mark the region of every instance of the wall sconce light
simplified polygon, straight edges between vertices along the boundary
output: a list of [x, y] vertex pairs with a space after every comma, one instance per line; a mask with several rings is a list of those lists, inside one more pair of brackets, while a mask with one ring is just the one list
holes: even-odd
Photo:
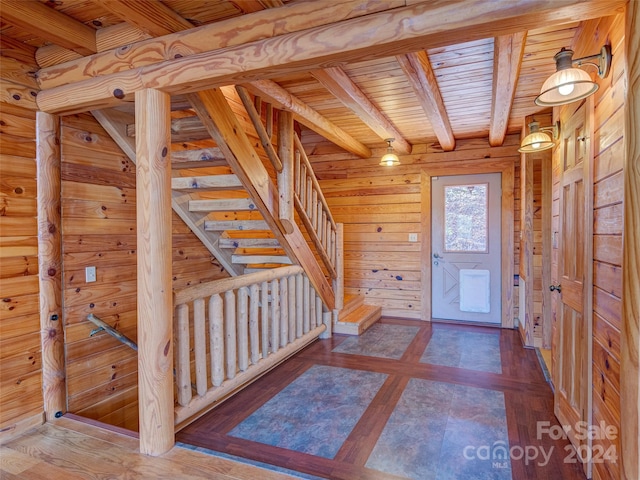
[[396, 139], [392, 138], [388, 138], [384, 140], [388, 143], [387, 152], [380, 160], [379, 166], [395, 166], [400, 165], [400, 161], [398, 156], [394, 152], [393, 148], [390, 144]]
[[[591, 65], [598, 68], [598, 76], [603, 79], [609, 74], [612, 56], [610, 45], [604, 45], [599, 54], [584, 57], [573, 60], [573, 50], [562, 48], [554, 57], [556, 64], [556, 72], [545, 81], [541, 89], [541, 93], [535, 98], [535, 104], [542, 106], [555, 106], [570, 103], [587, 97], [597, 91], [599, 86], [586, 71], [573, 67], [574, 63], [578, 66]], [[597, 59], [597, 63], [589, 61]]]
[[[559, 138], [560, 123], [558, 120], [553, 126], [547, 127], [540, 127], [539, 122], [534, 120], [528, 124], [530, 133], [521, 141], [521, 147], [517, 150], [522, 153], [533, 153], [549, 149], [555, 145], [555, 141]], [[544, 132], [551, 131], [552, 137], [548, 134]]]

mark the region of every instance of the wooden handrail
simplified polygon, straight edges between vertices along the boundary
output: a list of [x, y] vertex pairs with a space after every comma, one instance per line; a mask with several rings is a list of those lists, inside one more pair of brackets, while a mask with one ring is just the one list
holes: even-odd
[[268, 116], [268, 124], [266, 129], [263, 125], [260, 113], [252, 102], [246, 89], [240, 85], [236, 85], [236, 90], [255, 128], [262, 145], [267, 155], [277, 172], [282, 171], [283, 165], [274, 148], [271, 141], [271, 134], [273, 118], [272, 113], [272, 109], [267, 110], [271, 112]]
[[243, 275], [216, 280], [195, 285], [174, 292], [174, 306], [191, 302], [198, 298], [202, 298], [247, 286], [296, 274], [303, 273], [303, 268], [297, 265], [291, 265]]
[[93, 314], [87, 315], [87, 319], [116, 339], [121, 342], [133, 349], [133, 350], [138, 351], [138, 348], [137, 344], [123, 334], [119, 332], [111, 326]]
[[309, 160], [304, 150], [301, 142], [297, 133], [294, 137], [295, 145], [298, 150], [301, 154], [301, 159], [304, 163], [313, 184], [314, 189], [318, 192], [318, 199], [321, 203], [324, 211], [327, 212], [327, 218], [331, 224], [335, 232], [336, 224], [331, 214], [331, 212], [324, 196], [322, 193], [322, 190]]

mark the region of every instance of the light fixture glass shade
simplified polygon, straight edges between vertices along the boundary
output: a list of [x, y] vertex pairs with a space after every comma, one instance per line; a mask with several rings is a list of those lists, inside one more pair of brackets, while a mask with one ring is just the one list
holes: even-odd
[[521, 143], [521, 147], [517, 150], [522, 153], [532, 153], [546, 150], [553, 147], [554, 143], [549, 135], [543, 132], [538, 131], [530, 134], [525, 137]]
[[394, 141], [394, 138], [384, 139], [388, 143], [387, 152], [380, 160], [379, 165], [382, 166], [395, 166], [400, 165], [400, 161], [398, 156], [394, 153], [393, 148], [390, 143]]
[[[529, 123], [529, 134], [521, 141], [521, 145], [518, 151], [522, 153], [533, 153], [546, 150], [552, 148], [559, 136], [560, 130], [560, 123], [558, 122], [551, 126], [541, 128], [539, 122], [534, 120]], [[544, 131], [548, 131], [552, 133], [553, 137], [547, 133]]]
[[547, 79], [542, 86], [540, 95], [535, 99], [535, 103], [540, 106], [551, 106], [567, 104], [586, 97], [598, 90], [599, 85], [591, 79], [590, 75], [585, 71], [578, 68], [569, 68], [556, 72]]
[[387, 153], [381, 158], [379, 165], [382, 166], [395, 166], [400, 165], [400, 161], [398, 156], [392, 151]]

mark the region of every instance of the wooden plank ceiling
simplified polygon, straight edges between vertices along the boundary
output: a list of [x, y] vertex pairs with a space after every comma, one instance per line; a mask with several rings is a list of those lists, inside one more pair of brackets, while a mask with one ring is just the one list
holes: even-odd
[[[570, 47], [583, 20], [602, 15], [608, 3], [611, 15], [624, 2], [591, 0], [576, 8], [576, 15], [549, 15], [539, 28], [508, 28], [484, 39], [462, 34], [444, 36], [437, 47], [386, 55], [378, 53], [356, 61], [340, 62], [326, 67], [273, 75], [246, 84], [250, 91], [294, 111], [310, 150], [322, 143], [324, 151], [347, 151], [362, 158], [371, 155], [371, 149], [385, 148], [384, 138], [395, 137], [394, 148], [401, 154], [410, 153], [413, 145], [422, 144], [453, 151], [457, 139], [488, 137], [492, 145], [501, 145], [506, 134], [521, 131], [524, 118], [541, 110], [533, 102], [544, 79], [554, 71], [553, 55], [562, 47]], [[271, 8], [274, 18], [282, 17], [277, 10], [305, 3], [300, 0], [115, 0], [1, 0], [0, 29], [3, 56], [25, 57], [32, 54], [34, 69], [49, 73], [53, 67], [98, 53], [201, 26], [245, 16], [250, 26], [250, 16]], [[424, 2], [414, 0], [368, 0], [340, 2], [344, 9], [339, 11], [335, 0], [311, 0], [324, 6], [323, 19], [316, 13], [315, 26], [394, 11]], [[550, 7], [538, 0], [523, 3], [540, 4], [542, 8], [562, 7], [574, 0], [559, 0]], [[50, 77], [43, 73], [38, 77], [42, 88], [55, 87]], [[190, 128], [193, 139], [202, 138], [202, 130]], [[222, 44], [233, 44], [224, 32], [220, 32]], [[492, 4], [504, 4], [505, 11], [515, 4], [509, 0]], [[456, 8], [463, 11], [467, 6], [463, 0]], [[274, 30], [260, 38], [279, 34]], [[176, 95], [174, 103], [181, 103], [180, 97]], [[242, 35], [237, 27], [233, 36]], [[296, 26], [299, 32], [307, 26]], [[594, 44], [594, 53], [601, 46]], [[556, 25], [549, 18], [557, 18]]]

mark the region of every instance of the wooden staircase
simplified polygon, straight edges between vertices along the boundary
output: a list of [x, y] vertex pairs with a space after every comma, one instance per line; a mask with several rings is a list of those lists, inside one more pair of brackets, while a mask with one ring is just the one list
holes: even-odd
[[[290, 153], [270, 143], [274, 133], [274, 108], [259, 98], [251, 99], [244, 88], [239, 87], [234, 97], [215, 89], [172, 100], [172, 207], [232, 277], [293, 264], [302, 266], [328, 311], [339, 310], [335, 327], [336, 333], [359, 335], [380, 318], [382, 308], [365, 305], [363, 296], [351, 296], [343, 308], [341, 282], [336, 281], [341, 269], [341, 231], [334, 222], [318, 183], [300, 142], [292, 129], [294, 119], [290, 116], [290, 137], [279, 135], [285, 124], [278, 124], [278, 141], [291, 144]], [[135, 162], [135, 128], [133, 115], [107, 109], [91, 112], [131, 160]], [[250, 140], [245, 132], [251, 130], [250, 124], [254, 127]], [[289, 205], [289, 213], [281, 207]]]
[[334, 333], [352, 335], [360, 335], [381, 318], [381, 307], [364, 304], [364, 295], [345, 295], [344, 306], [340, 311], [337, 322], [333, 326]]

